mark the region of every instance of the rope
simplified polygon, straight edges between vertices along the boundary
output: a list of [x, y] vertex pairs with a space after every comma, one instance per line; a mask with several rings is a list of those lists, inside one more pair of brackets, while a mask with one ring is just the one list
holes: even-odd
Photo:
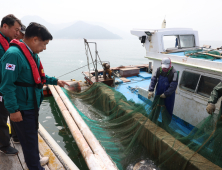
[[[87, 59], [87, 64], [74, 70], [69, 72], [55, 78], [59, 78], [63, 76], [78, 70], [84, 67], [88, 66], [89, 72], [89, 77], [91, 81], [90, 71], [90, 69], [89, 65], [92, 64], [93, 64], [95, 70], [95, 64], [94, 66], [95, 61], [93, 61], [92, 54], [91, 55], [91, 50], [90, 50], [88, 42], [85, 42], [85, 47]], [[89, 63], [88, 51], [89, 51], [91, 58], [93, 62]], [[102, 62], [98, 54], [98, 52], [96, 52], [97, 55], [100, 61], [100, 62], [102, 66]], [[98, 60], [97, 63], [99, 63]]]
[[[78, 70], [84, 67], [88, 66], [88, 64], [87, 64], [83, 66], [71, 71], [60, 76], [56, 77], [57, 78], [61, 77], [70, 73]], [[96, 61], [89, 63], [90, 64], [94, 63]]]

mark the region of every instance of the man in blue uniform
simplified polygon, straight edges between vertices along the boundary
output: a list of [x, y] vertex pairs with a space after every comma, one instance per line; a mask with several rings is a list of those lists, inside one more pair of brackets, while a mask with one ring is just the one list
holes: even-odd
[[45, 75], [40, 59], [37, 54], [41, 52], [46, 49], [46, 46], [53, 37], [45, 27], [37, 23], [31, 23], [26, 30], [24, 39], [19, 41], [15, 40], [11, 41], [10, 47], [4, 55], [1, 60], [2, 71], [1, 73], [2, 77], [2, 81], [1, 85], [0, 90], [3, 94], [3, 97], [5, 101], [5, 106], [10, 114], [10, 118], [13, 122], [16, 131], [23, 150], [25, 161], [29, 169], [30, 170], [42, 170], [45, 168], [42, 168], [39, 161], [38, 138], [38, 113], [40, 105], [43, 99], [43, 84], [47, 84], [58, 85], [62, 87], [69, 84], [63, 81], [55, 79], [56, 78]]
[[[21, 23], [14, 15], [10, 14], [3, 18], [1, 22], [0, 35], [0, 60], [9, 47], [9, 44], [10, 40], [17, 38], [19, 34], [19, 32], [21, 28]], [[0, 151], [6, 154], [7, 155], [15, 155], [19, 152], [16, 149], [10, 146], [10, 142], [9, 129], [7, 125], [7, 121], [9, 114], [8, 110], [6, 109], [4, 105], [4, 101], [2, 97], [2, 95], [0, 92]], [[1, 69], [0, 70], [0, 84], [1, 82]], [[12, 133], [15, 137], [14, 131], [12, 131]]]
[[169, 116], [163, 115], [163, 122], [164, 120], [164, 116], [168, 117], [170, 119], [165, 123], [169, 124], [171, 120], [173, 112], [175, 97], [175, 93], [178, 83], [178, 74], [176, 70], [171, 66], [171, 62], [170, 58], [166, 57], [167, 58], [163, 58], [161, 63], [161, 67], [158, 68], [155, 73], [151, 79], [151, 82], [149, 88], [148, 99], [149, 99], [154, 96], [154, 90], [156, 86], [156, 91], [155, 95], [160, 95], [160, 97], [164, 99], [166, 108], [169, 114]]

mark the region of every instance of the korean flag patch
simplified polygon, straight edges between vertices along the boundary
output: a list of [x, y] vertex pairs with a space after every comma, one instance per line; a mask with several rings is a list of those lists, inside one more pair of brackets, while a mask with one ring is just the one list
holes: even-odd
[[6, 69], [9, 70], [15, 71], [13, 70], [15, 70], [15, 66], [17, 65], [7, 63], [6, 65]]

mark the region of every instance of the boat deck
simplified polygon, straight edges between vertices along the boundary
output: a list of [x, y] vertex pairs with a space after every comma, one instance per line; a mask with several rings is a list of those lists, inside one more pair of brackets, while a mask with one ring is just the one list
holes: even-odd
[[[148, 95], [148, 90], [151, 80], [152, 74], [144, 71], [139, 71], [141, 72], [137, 75], [139, 76], [126, 77], [124, 81], [121, 81], [121, 78], [117, 78], [116, 81], [117, 82], [118, 80], [118, 84], [116, 84], [115, 89], [120, 92], [125, 96], [127, 100], [132, 100], [136, 103], [144, 104], [148, 110], [148, 107], [153, 104], [152, 103], [153, 98], [150, 100], [149, 101], [147, 97]], [[176, 131], [183, 136], [187, 136], [192, 130], [195, 127], [174, 115], [173, 116], [170, 126], [173, 129], [177, 129]], [[162, 118], [161, 114], [158, 120], [158, 121], [162, 122]], [[142, 95], [141, 91], [144, 91]], [[194, 141], [197, 142], [198, 144], [198, 141]], [[148, 103], [148, 105], [145, 104]]]

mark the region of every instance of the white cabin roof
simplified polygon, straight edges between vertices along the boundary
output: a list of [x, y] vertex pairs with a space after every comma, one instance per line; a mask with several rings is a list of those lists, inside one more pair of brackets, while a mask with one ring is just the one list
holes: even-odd
[[[166, 48], [165, 50], [164, 45], [163, 37], [166, 36], [172, 36], [177, 35], [175, 36], [186, 35], [193, 35], [195, 44], [194, 49], [199, 46], [199, 42], [198, 31], [196, 31], [191, 28], [165, 28], [161, 29], [135, 29], [131, 30], [131, 34], [132, 34], [139, 37], [146, 36], [145, 42], [143, 42], [143, 44], [146, 49], [146, 57], [152, 60], [162, 60], [163, 57], [170, 57], [172, 61], [173, 62], [184, 65], [210, 70], [218, 72], [222, 72], [222, 55], [220, 60], [219, 56], [218, 59], [211, 60], [198, 58], [191, 58], [184, 55], [184, 51], [188, 50], [192, 50], [192, 48], [184, 48], [184, 50], [176, 52], [177, 51], [171, 52], [166, 52]], [[218, 52], [222, 54], [222, 50], [218, 50]], [[145, 33], [149, 31], [151, 35]]]
[[191, 28], [164, 28], [160, 29], [135, 29], [131, 30], [131, 34], [132, 34], [140, 38], [140, 41], [145, 35], [145, 42], [143, 42], [147, 52], [154, 52], [159, 53], [164, 52], [167, 50], [164, 48], [164, 44], [163, 37], [166, 36], [176, 36], [189, 35], [193, 35], [193, 38], [195, 42], [194, 45], [194, 47], [198, 47], [199, 45], [199, 41], [198, 32], [194, 30]]
[[136, 29], [131, 30], [131, 34], [132, 34], [139, 37], [147, 34], [144, 33], [150, 31], [153, 35], [154, 33], [157, 34], [161, 34], [168, 35], [169, 33], [178, 34], [190, 34], [192, 32], [198, 32], [196, 31], [191, 28], [170, 28], [154, 29], [138, 29], [134, 28]]

